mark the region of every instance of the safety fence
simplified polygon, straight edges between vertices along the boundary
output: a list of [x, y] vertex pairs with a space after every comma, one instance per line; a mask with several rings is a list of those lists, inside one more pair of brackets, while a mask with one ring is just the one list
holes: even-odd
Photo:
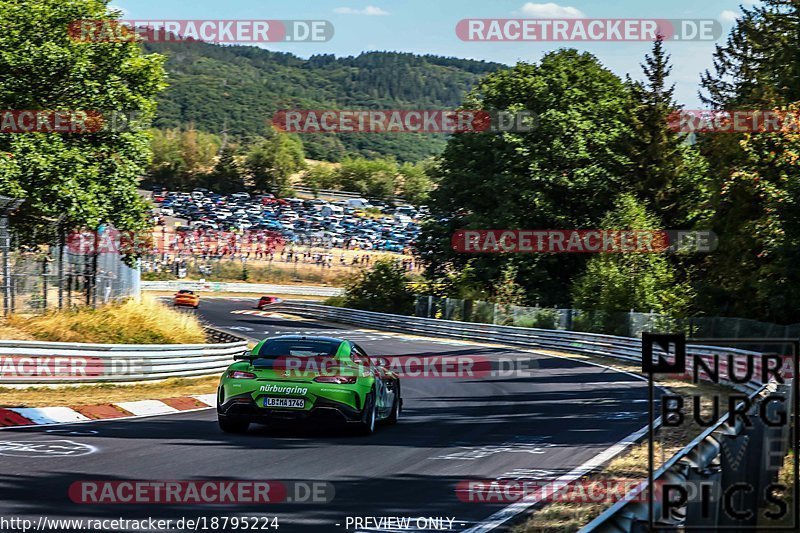
[[247, 339], [229, 333], [207, 328], [206, 332], [211, 344], [124, 345], [4, 340], [0, 341], [0, 358], [2, 362], [0, 369], [0, 385], [11, 386], [54, 385], [145, 381], [179, 377], [192, 377], [219, 374], [231, 364], [234, 355], [247, 349]]
[[46, 252], [27, 252], [17, 251], [10, 253], [7, 275], [4, 267], [0, 267], [0, 280], [4, 280], [3, 303], [5, 313], [42, 313], [50, 309], [64, 309], [76, 306], [97, 306], [139, 294], [139, 272], [125, 264], [119, 254], [101, 253], [92, 255], [76, 254], [65, 248], [55, 245]]
[[618, 312], [598, 311], [589, 311], [571, 308], [551, 308], [500, 304], [487, 301], [440, 297], [424, 294], [415, 295], [414, 316], [459, 321], [548, 329], [600, 333], [637, 338], [643, 332], [666, 330], [685, 333], [688, 337], [719, 338], [753, 338], [757, 337], [780, 338], [800, 338], [800, 324], [782, 325], [735, 317], [699, 316], [676, 318], [656, 313], [631, 310]]

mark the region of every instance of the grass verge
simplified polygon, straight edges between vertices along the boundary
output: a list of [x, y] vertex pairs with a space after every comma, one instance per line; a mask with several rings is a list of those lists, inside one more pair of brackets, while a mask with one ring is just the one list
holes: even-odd
[[189, 344], [207, 342], [202, 327], [196, 316], [186, 313], [180, 313], [147, 295], [138, 300], [129, 300], [108, 305], [97, 309], [81, 308], [65, 311], [54, 311], [38, 316], [11, 315], [0, 330], [3, 339], [22, 339], [61, 342], [138, 344]]

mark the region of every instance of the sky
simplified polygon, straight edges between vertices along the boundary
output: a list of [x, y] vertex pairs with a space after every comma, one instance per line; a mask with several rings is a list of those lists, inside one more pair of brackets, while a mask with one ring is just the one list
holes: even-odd
[[701, 41], [667, 42], [665, 48], [672, 58], [673, 69], [670, 81], [675, 84], [675, 99], [688, 109], [702, 109], [698, 96], [700, 73], [711, 67], [714, 45], [724, 41], [743, 5], [751, 6], [758, 0], [672, 0], [664, 3], [647, 0], [567, 0], [562, 2], [511, 0], [151, 0], [112, 0], [112, 6], [122, 9], [123, 18], [137, 20], [201, 20], [262, 19], [327, 20], [333, 24], [336, 32], [330, 41], [322, 43], [276, 43], [259, 45], [270, 50], [290, 52], [303, 58], [322, 53], [346, 56], [374, 50], [408, 52], [487, 60], [512, 65], [519, 61], [536, 62], [548, 51], [570, 46], [594, 54], [602, 64], [621, 77], [630, 74], [633, 79], [642, 79], [640, 63], [652, 44], [644, 42], [470, 42], [459, 39], [454, 28], [460, 19], [488, 18], [495, 19], [509, 18], [676, 19], [717, 19], [722, 25], [722, 35], [717, 42]]

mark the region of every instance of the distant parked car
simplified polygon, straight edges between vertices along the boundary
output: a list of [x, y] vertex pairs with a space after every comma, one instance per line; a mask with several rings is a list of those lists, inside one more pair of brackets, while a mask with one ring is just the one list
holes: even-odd
[[365, 209], [371, 207], [371, 204], [366, 199], [362, 198], [352, 198], [347, 200], [348, 207], [359, 209]]

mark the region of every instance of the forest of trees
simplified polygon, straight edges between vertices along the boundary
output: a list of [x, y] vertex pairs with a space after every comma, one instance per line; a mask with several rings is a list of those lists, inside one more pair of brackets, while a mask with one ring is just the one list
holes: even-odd
[[142, 183], [146, 186], [158, 185], [171, 190], [190, 190], [196, 187], [204, 187], [219, 193], [228, 193], [246, 190], [260, 193], [267, 192], [282, 196], [291, 195], [294, 176], [302, 185], [316, 189], [335, 189], [356, 192], [371, 198], [390, 201], [399, 196], [416, 205], [425, 203], [434, 184], [431, 178], [433, 159], [412, 163], [408, 162], [400, 164], [392, 157], [367, 158], [359, 156], [347, 156], [338, 164], [318, 162], [306, 165], [302, 142], [294, 135], [272, 133], [269, 137], [251, 138], [248, 145], [200, 131], [190, 125], [185, 128], [155, 129], [151, 131], [153, 156], [146, 179]]
[[[169, 86], [159, 98], [159, 113], [154, 125], [160, 129], [185, 127], [191, 123], [198, 130], [219, 135], [226, 133], [239, 142], [249, 143], [252, 137], [267, 137], [271, 134], [269, 122], [276, 111], [285, 109], [447, 109], [455, 107], [483, 75], [505, 67], [501, 64], [462, 59], [394, 52], [365, 52], [356, 57], [312, 56], [307, 61], [294, 55], [245, 46], [224, 46], [198, 42], [194, 43], [144, 43], [145, 50], [165, 55]], [[445, 136], [404, 133], [376, 135], [363, 134], [300, 134], [307, 158], [336, 162], [349, 155], [372, 157], [390, 156], [401, 162], [421, 160], [440, 153], [446, 142]]]

